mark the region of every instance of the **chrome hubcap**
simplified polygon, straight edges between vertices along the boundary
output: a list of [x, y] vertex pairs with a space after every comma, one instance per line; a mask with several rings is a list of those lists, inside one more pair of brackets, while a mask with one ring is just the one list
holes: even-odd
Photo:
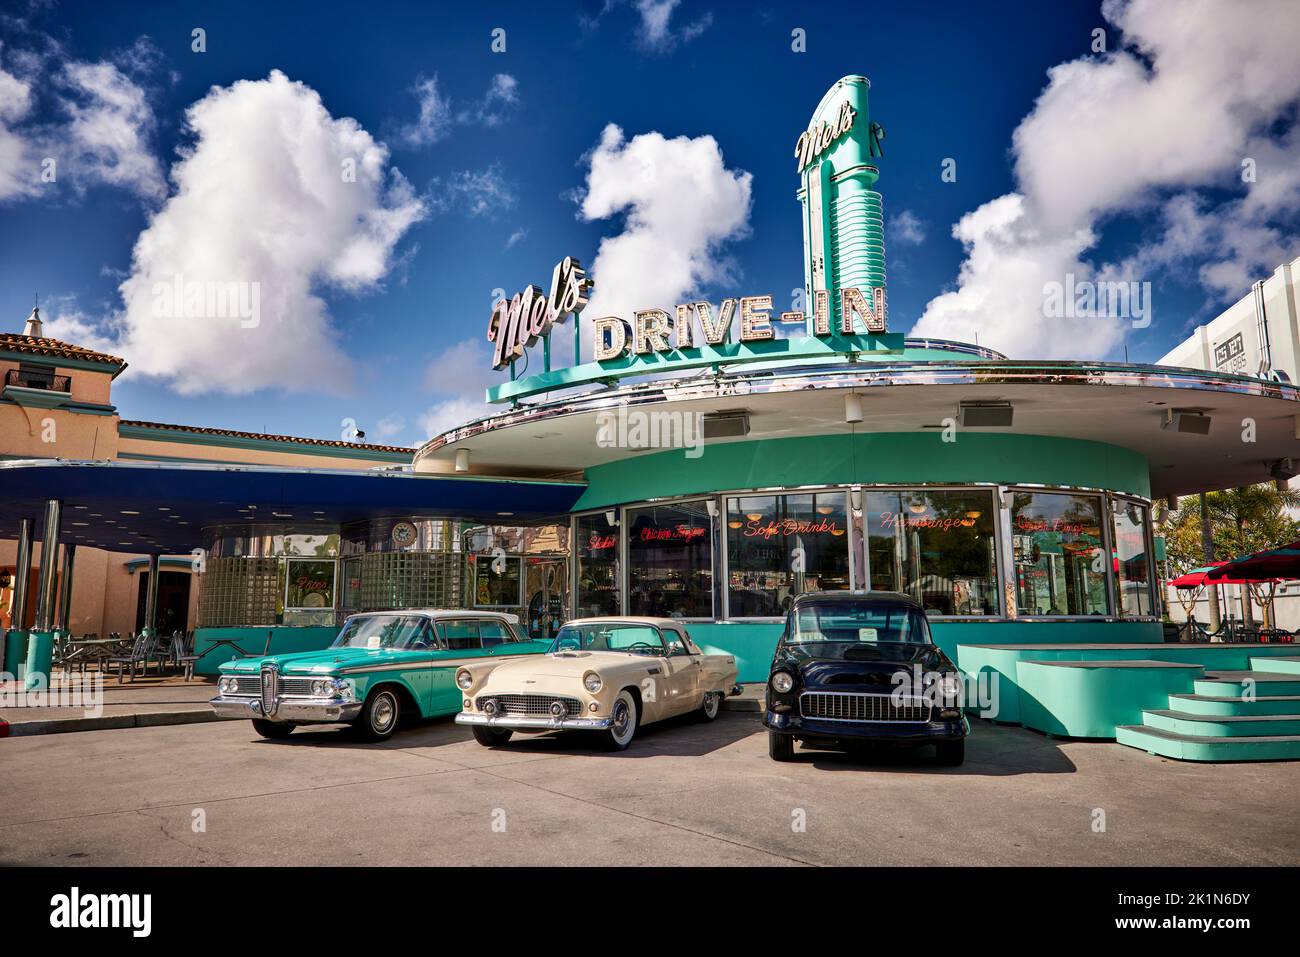
[[613, 724], [612, 729], [615, 737], [621, 739], [626, 736], [630, 728], [630, 713], [628, 708], [625, 703], [620, 701], [616, 704], [613, 716]]
[[390, 695], [384, 694], [377, 700], [372, 712], [372, 726], [377, 730], [384, 730], [391, 725], [396, 713], [396, 705], [394, 700]]
[[719, 699], [717, 695], [710, 694], [706, 696], [705, 709], [710, 716], [716, 714], [719, 706]]

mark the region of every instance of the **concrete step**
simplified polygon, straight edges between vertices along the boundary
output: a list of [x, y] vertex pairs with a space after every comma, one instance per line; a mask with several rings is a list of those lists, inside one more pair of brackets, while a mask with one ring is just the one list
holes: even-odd
[[1259, 696], [1252, 700], [1237, 696], [1190, 694], [1169, 694], [1168, 701], [1171, 710], [1203, 715], [1276, 715], [1300, 713], [1300, 695]]
[[1115, 730], [1118, 743], [1173, 759], [1213, 762], [1226, 762], [1300, 759], [1300, 735], [1250, 737], [1242, 736], [1220, 737], [1188, 735], [1145, 726], [1120, 726]]
[[1300, 676], [1300, 656], [1252, 656], [1250, 660], [1251, 670], [1259, 672]]
[[1205, 677], [1196, 679], [1194, 683], [1194, 693], [1211, 696], [1242, 696], [1244, 687], [1253, 686], [1255, 696], [1300, 695], [1300, 674], [1293, 675], [1260, 671], [1217, 671], [1206, 673]]
[[1207, 737], [1252, 737], [1300, 735], [1300, 714], [1228, 715], [1205, 715], [1169, 710], [1144, 710], [1143, 715], [1143, 726], [1189, 735]]

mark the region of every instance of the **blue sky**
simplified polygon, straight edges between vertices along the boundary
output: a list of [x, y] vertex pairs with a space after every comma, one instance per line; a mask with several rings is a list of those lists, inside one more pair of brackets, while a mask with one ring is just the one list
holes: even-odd
[[[413, 444], [474, 408], [488, 374], [484, 334], [494, 289], [547, 283], [553, 263], [570, 253], [591, 267], [603, 241], [629, 231], [629, 216], [657, 222], [646, 242], [693, 248], [691, 293], [786, 295], [803, 280], [792, 146], [825, 89], [845, 73], [872, 79], [872, 117], [887, 129], [881, 179], [888, 229], [890, 329], [907, 331], [929, 310], [927, 332], [969, 328], [995, 346], [1021, 341], [1015, 311], [1065, 264], [1153, 283], [1153, 324], [1092, 337], [1064, 328], [1026, 335], [1038, 353], [1154, 360], [1285, 258], [1295, 257], [1296, 184], [1272, 172], [1294, 159], [1295, 56], [1266, 65], [1282, 75], [1266, 93], [1242, 63], [1272, 56], [1295, 17], [1238, 17], [1227, 8], [1184, 3], [1184, 19], [1212, 27], [1225, 51], [1208, 58], [1152, 3], [921, 4], [627, 3], [34, 4], [0, 21], [0, 120], [11, 145], [8, 196], [0, 177], [0, 309], [17, 332], [37, 292], [55, 331], [119, 349], [133, 366], [113, 390], [123, 417], [334, 438], [350, 417], [375, 441]], [[273, 344], [232, 331], [198, 349], [171, 344], [186, 328], [123, 324], [127, 277], [156, 278], [174, 262], [202, 262], [205, 249], [247, 266], [249, 277], [294, 276], [314, 318]], [[580, 219], [580, 198], [612, 187], [591, 181], [592, 155], [609, 123], [623, 131], [610, 152], [641, 150], [673, 161], [691, 140], [722, 165], [709, 175], [749, 187], [735, 226], [721, 235], [691, 221], [691, 197], [614, 196], [611, 216]], [[311, 91], [318, 96], [328, 135], [353, 144], [355, 133], [328, 124], [351, 117], [378, 156], [379, 170], [355, 209], [283, 212], [267, 164], [294, 162], [305, 141], [270, 142], [310, 112]], [[380, 212], [392, 218], [366, 228], [369, 254], [343, 263], [331, 241], [349, 239], [347, 220]], [[1018, 258], [1052, 245], [1065, 236], [1058, 256], [1034, 263], [1021, 299], [1005, 297]], [[1273, 193], [1252, 204], [1237, 158], [1253, 154]], [[65, 160], [57, 182], [31, 186], [28, 167], [48, 154]], [[204, 132], [185, 127], [186, 108], [207, 102]], [[181, 148], [196, 159], [181, 186], [172, 175]], [[133, 266], [132, 249], [160, 215], [142, 262]], [[980, 209], [988, 216], [969, 220], [968, 250], [952, 227]], [[1203, 150], [1207, 122], [1230, 142]], [[191, 52], [193, 28], [206, 30], [206, 53]], [[940, 180], [944, 159], [956, 159], [956, 182]], [[791, 51], [794, 29], [806, 30], [806, 52]], [[273, 70], [302, 87], [269, 88]], [[505, 53], [491, 51], [494, 29], [505, 29]], [[1096, 28], [1105, 29], [1106, 51], [1093, 53]], [[217, 99], [239, 80], [260, 84]], [[618, 272], [594, 273], [601, 293]], [[1201, 79], [1222, 97], [1205, 105]], [[246, 364], [250, 351], [265, 349], [266, 362]], [[1224, 132], [1216, 109], [1240, 122]], [[636, 139], [656, 132], [679, 146]]]

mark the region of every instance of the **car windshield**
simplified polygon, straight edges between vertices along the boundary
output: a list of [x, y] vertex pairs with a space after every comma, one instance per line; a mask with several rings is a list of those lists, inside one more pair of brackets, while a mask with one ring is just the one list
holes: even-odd
[[427, 648], [432, 643], [428, 620], [419, 616], [377, 615], [373, 616], [355, 616], [346, 621], [331, 646], [335, 648], [384, 649], [408, 649]]
[[567, 624], [562, 627], [548, 650], [552, 653], [563, 651], [614, 651], [646, 655], [663, 656], [665, 652], [663, 641], [657, 628], [647, 624], [631, 623], [598, 622], [578, 625]]
[[794, 610], [787, 641], [800, 644], [833, 642], [844, 643], [896, 643], [927, 644], [931, 642], [926, 619], [921, 611], [912, 606], [875, 600], [805, 603]]

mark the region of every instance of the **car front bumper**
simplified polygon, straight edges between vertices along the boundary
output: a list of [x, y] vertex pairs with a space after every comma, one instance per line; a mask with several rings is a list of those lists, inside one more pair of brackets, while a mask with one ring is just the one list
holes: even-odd
[[333, 723], [348, 722], [358, 717], [364, 702], [341, 698], [325, 699], [280, 697], [274, 716], [268, 716], [264, 714], [258, 697], [220, 695], [209, 700], [217, 716], [269, 720], [286, 723]]
[[609, 729], [612, 724], [612, 718], [535, 717], [506, 715], [502, 716], [490, 716], [474, 712], [461, 712], [454, 717], [456, 724], [486, 726], [492, 728], [530, 730], [535, 731], [580, 730], [592, 731]]
[[802, 717], [796, 714], [782, 714], [767, 710], [762, 723], [771, 731], [792, 736], [807, 744], [863, 743], [874, 742], [923, 745], [936, 742], [961, 740], [969, 733], [969, 724], [965, 717], [924, 722], [884, 722], [827, 720]]

